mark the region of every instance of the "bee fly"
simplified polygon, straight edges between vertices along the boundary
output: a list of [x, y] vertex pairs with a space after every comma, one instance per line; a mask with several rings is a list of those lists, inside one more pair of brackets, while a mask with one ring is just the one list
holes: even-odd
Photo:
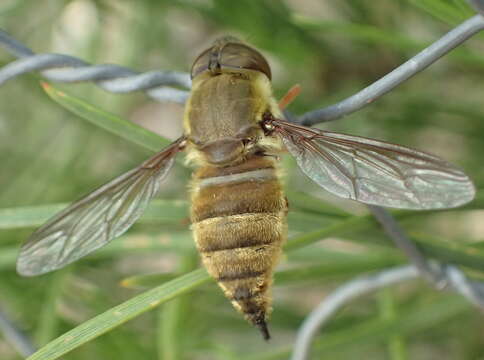
[[271, 309], [270, 290], [274, 268], [281, 254], [281, 247], [286, 238], [287, 201], [282, 189], [276, 156], [270, 156], [286, 150], [294, 157], [302, 172], [324, 189], [343, 198], [380, 206], [410, 209], [439, 209], [459, 206], [472, 200], [475, 192], [472, 182], [461, 170], [435, 156], [391, 143], [301, 126], [285, 121], [272, 93], [270, 66], [258, 51], [233, 38], [218, 39], [194, 61], [191, 71], [193, 85], [184, 114], [184, 135], [140, 165], [99, 188], [55, 216], [32, 234], [22, 247], [17, 264], [18, 273], [27, 276], [39, 275], [62, 267], [103, 246], [126, 231], [140, 216], [156, 193], [172, 166], [177, 153], [185, 149], [188, 162], [196, 167], [191, 184], [191, 216], [193, 235], [204, 265], [236, 309], [252, 324], [259, 328], [264, 338], [270, 339], [266, 323]]

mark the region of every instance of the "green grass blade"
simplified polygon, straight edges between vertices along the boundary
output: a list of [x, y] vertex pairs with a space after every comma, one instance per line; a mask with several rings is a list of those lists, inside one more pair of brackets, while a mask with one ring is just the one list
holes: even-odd
[[286, 189], [286, 193], [291, 211], [292, 209], [298, 209], [307, 213], [312, 213], [320, 215], [324, 215], [330, 217], [338, 218], [342, 218], [350, 216], [351, 214], [329, 203], [315, 197], [309, 194], [302, 192], [294, 191], [290, 189]]
[[0, 229], [12, 229], [35, 226], [38, 226], [45, 222], [50, 217], [64, 209], [69, 204], [49, 204], [51, 205], [30, 206], [22, 207], [6, 208], [0, 209]]
[[[158, 317], [158, 355], [160, 360], [176, 360], [185, 358], [184, 353], [184, 348], [185, 334], [187, 330], [187, 317], [190, 312], [191, 294], [188, 294], [178, 297], [160, 309]], [[185, 273], [198, 267], [198, 256], [193, 252], [181, 259], [181, 265], [178, 267], [180, 272]]]
[[285, 246], [285, 250], [294, 250], [306, 246], [322, 239], [331, 235], [337, 234], [346, 231], [350, 229], [353, 231], [376, 224], [370, 215], [365, 215], [363, 216], [354, 216], [325, 227], [296, 237], [287, 242]]
[[[302, 216], [307, 216], [313, 223], [317, 216], [331, 218], [344, 218], [343, 225], [353, 222], [365, 224], [376, 224], [370, 216], [352, 216], [331, 206], [326, 206], [323, 201], [315, 199], [309, 200], [310, 197], [306, 194], [289, 192], [290, 198], [290, 204], [292, 209], [298, 209], [298, 211], [290, 211], [289, 217], [293, 216], [298, 222]], [[67, 202], [60, 204], [54, 204], [7, 208], [0, 209], [0, 229], [11, 229], [27, 227], [32, 227], [41, 225], [51, 217], [69, 205]], [[156, 199], [151, 201], [146, 211], [138, 222], [180, 222], [188, 219], [188, 202], [181, 200], [170, 200]], [[458, 211], [481, 209], [484, 203], [484, 190], [479, 190], [476, 195], [476, 199], [464, 208], [453, 210]], [[402, 210], [398, 210], [391, 213], [397, 218], [404, 218], [416, 216], [422, 216], [420, 212], [414, 212]], [[297, 197], [298, 194], [302, 197], [298, 201]], [[292, 244], [288, 247], [300, 245]], [[296, 217], [299, 212], [301, 216]]]
[[[378, 304], [380, 312], [380, 317], [382, 320], [393, 321], [397, 318], [399, 310], [392, 289], [388, 288], [383, 288], [377, 295]], [[389, 355], [389, 359], [394, 360], [404, 360], [408, 359], [406, 348], [405, 338], [401, 334], [397, 333], [398, 334], [393, 334], [387, 338], [387, 350]]]
[[432, 328], [464, 313], [472, 310], [469, 306], [467, 301], [459, 296], [444, 296], [424, 304], [420, 304], [409, 309], [403, 310], [391, 320], [376, 319], [360, 325], [348, 328], [337, 333], [333, 336], [321, 337], [315, 344], [316, 349], [328, 351], [338, 344], [374, 341], [383, 341], [389, 336], [397, 334], [412, 336], [421, 331]]
[[[469, 267], [477, 270], [484, 271], [484, 251], [470, 245], [441, 241], [444, 239], [433, 239], [428, 236], [420, 235], [410, 237], [423, 251], [426, 256], [434, 257], [444, 262], [448, 262]], [[343, 234], [349, 230], [352, 232], [373, 228], [378, 225], [371, 215], [365, 215], [361, 216], [353, 216], [324, 227], [320, 229], [302, 234], [291, 239], [287, 242], [284, 248], [287, 251], [295, 250], [314, 243], [328, 237]], [[364, 241], [369, 243], [374, 242], [370, 237]], [[391, 240], [387, 239], [390, 247], [392, 245]]]
[[[412, 234], [412, 238], [421, 248], [427, 256], [432, 256], [444, 262], [449, 262], [459, 265], [463, 265], [477, 270], [484, 271], [484, 250], [470, 245], [434, 239], [428, 236]], [[292, 237], [285, 245], [285, 251], [291, 251], [315, 243], [330, 236], [341, 235], [350, 230], [352, 232], [373, 229], [379, 226], [370, 214], [360, 216], [353, 216], [321, 226], [315, 230]], [[141, 241], [136, 241], [136, 236], [133, 236], [133, 243], [123, 241], [131, 236], [126, 236], [115, 241], [107, 247], [93, 254], [92, 258], [108, 257], [127, 250], [132, 251], [147, 251], [155, 249], [163, 250], [170, 249], [182, 250], [190, 246], [184, 239], [189, 236], [187, 232], [172, 234], [165, 236], [167, 241], [161, 243], [152, 237], [145, 235]], [[0, 210], [0, 229], [14, 227], [39, 225], [52, 215], [59, 209], [59, 205], [13, 209], [6, 209]], [[140, 222], [147, 222], [163, 220], [171, 221], [176, 224], [180, 224], [186, 217], [188, 203], [176, 200], [174, 201], [154, 200]], [[16, 255], [16, 250], [5, 248], [0, 253], [0, 269], [7, 268], [13, 265]], [[396, 213], [397, 218], [411, 216], [411, 213]], [[370, 237], [363, 241], [370, 243], [375, 241]], [[389, 239], [388, 246], [393, 246]], [[317, 226], [316, 221], [312, 226]], [[350, 235], [347, 239], [352, 240]]]
[[174, 279], [180, 275], [177, 273], [154, 273], [152, 274], [136, 275], [125, 278], [121, 280], [120, 285], [126, 288], [130, 289], [145, 290], [161, 284]]
[[[151, 234], [131, 234], [122, 236], [103, 248], [89, 255], [87, 259], [95, 260], [112, 258], [123, 254], [146, 253], [153, 253], [154, 251], [165, 252], [174, 252], [180, 254], [184, 253], [188, 251], [193, 251], [193, 242], [191, 238], [191, 234], [187, 231], [177, 232]], [[0, 271], [5, 270], [13, 270], [19, 250], [19, 247], [2, 247], [0, 251]]]
[[59, 90], [47, 83], [43, 82], [42, 85], [44, 90], [51, 99], [69, 111], [92, 123], [97, 126], [102, 128], [120, 137], [145, 148], [154, 151], [158, 151], [172, 142], [140, 126], [94, 106], [74, 96]]
[[[360, 274], [366, 272], [379, 270], [393, 266], [400, 265], [407, 261], [402, 255], [381, 254], [363, 255], [351, 255], [343, 254], [334, 261], [325, 261], [320, 264], [308, 264], [303, 266], [299, 266], [284, 270], [277, 271], [275, 274], [275, 282], [276, 286], [284, 285], [294, 283], [300, 284], [303, 281], [311, 281], [347, 277]], [[175, 273], [154, 273], [149, 274], [131, 276], [124, 279], [120, 282], [121, 286], [132, 289], [140, 289], [145, 290], [169, 281], [180, 275]]]
[[484, 249], [478, 249], [470, 244], [463, 244], [456, 242], [445, 241], [445, 239], [437, 239], [427, 234], [420, 234], [416, 235], [412, 234], [411, 239], [423, 250], [425, 254], [432, 256], [438, 259], [445, 259], [444, 262], [463, 265], [476, 270], [484, 271]]
[[167, 283], [132, 298], [85, 322], [52, 341], [32, 355], [26, 360], [51, 360], [56, 359], [76, 348], [139, 315], [160, 305], [179, 295], [184, 294], [210, 280], [206, 271], [202, 269], [198, 269]]
[[472, 10], [468, 7], [465, 11], [461, 6], [457, 7], [456, 4], [451, 2], [447, 0], [410, 0], [411, 3], [429, 13], [435, 17], [447, 23], [455, 25], [462, 21], [467, 17], [473, 16]]
[[178, 297], [167, 304], [158, 310], [157, 348], [159, 360], [176, 360], [180, 358], [179, 356], [180, 350], [178, 334], [175, 330], [179, 323], [179, 316], [182, 310], [182, 304], [181, 306], [182, 298]]
[[59, 318], [57, 315], [57, 304], [61, 296], [63, 287], [73, 268], [69, 268], [55, 273], [50, 281], [46, 297], [43, 302], [41, 311], [39, 315], [39, 321], [37, 326], [36, 337], [35, 335], [36, 342], [39, 346], [43, 346], [55, 337], [59, 324]]
[[[62, 204], [55, 204], [8, 208], [0, 209], [0, 229], [13, 229], [18, 228], [39, 226], [46, 222], [51, 217], [62, 210], [70, 204], [64, 203]], [[164, 200], [156, 199], [151, 201], [146, 211], [138, 222], [140, 223], [160, 222], [170, 222], [179, 223], [185, 219], [188, 219], [188, 206], [187, 202], [180, 200]]]
[[406, 259], [402, 256], [386, 254], [383, 258], [382, 254], [374, 255], [363, 254], [365, 255], [349, 255], [346, 259], [340, 258], [334, 261], [325, 261], [320, 264], [311, 264], [303, 266], [294, 267], [289, 269], [276, 272], [275, 277], [275, 285], [282, 285], [294, 283], [300, 284], [303, 281], [325, 280], [344, 277], [344, 278], [361, 274], [367, 272], [380, 270], [405, 263]]

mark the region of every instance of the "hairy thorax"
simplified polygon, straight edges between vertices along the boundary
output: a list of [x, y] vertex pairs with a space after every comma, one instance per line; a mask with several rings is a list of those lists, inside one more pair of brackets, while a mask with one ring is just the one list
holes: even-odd
[[238, 73], [223, 73], [216, 76], [202, 75], [194, 80], [192, 94], [186, 106], [184, 126], [188, 141], [188, 161], [200, 166], [208, 163], [217, 166], [227, 166], [239, 163], [254, 153], [266, 150], [263, 145], [256, 140], [264, 138], [262, 129], [259, 124], [263, 113], [274, 108], [269, 82], [263, 74], [251, 71], [242, 71]]

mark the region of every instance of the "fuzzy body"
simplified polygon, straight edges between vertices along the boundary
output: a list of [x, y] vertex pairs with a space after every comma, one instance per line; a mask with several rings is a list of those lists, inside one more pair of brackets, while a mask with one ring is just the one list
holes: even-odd
[[[242, 312], [251, 323], [257, 325], [266, 320], [271, 308], [270, 288], [272, 281], [273, 271], [281, 252], [281, 247], [286, 235], [285, 215], [286, 211], [286, 203], [272, 158], [255, 157], [235, 166], [226, 168], [208, 167], [201, 167], [194, 173], [192, 197], [192, 217], [194, 237], [203, 262], [209, 273], [217, 282], [236, 309]], [[200, 186], [204, 181], [216, 177], [230, 179], [228, 182], [211, 184]], [[255, 176], [260, 168], [267, 171], [263, 177]], [[240, 181], [231, 175], [246, 175]], [[247, 177], [250, 173], [254, 174], [253, 178]], [[224, 175], [228, 170], [230, 175]]]
[[274, 268], [280, 256], [282, 245], [286, 238], [286, 224], [287, 202], [283, 192], [275, 157], [269, 154], [280, 150], [281, 144], [274, 139], [265, 136], [259, 124], [265, 111], [278, 112], [272, 96], [270, 82], [265, 74], [252, 70], [241, 71], [223, 73], [214, 75], [207, 72], [195, 77], [191, 95], [186, 107], [184, 126], [187, 137], [187, 160], [197, 167], [193, 175], [191, 187], [192, 206], [191, 215], [193, 234], [204, 265], [211, 276], [215, 279], [235, 308], [244, 314], [247, 320], [261, 329], [265, 337], [269, 337], [265, 322], [271, 310], [270, 291]]

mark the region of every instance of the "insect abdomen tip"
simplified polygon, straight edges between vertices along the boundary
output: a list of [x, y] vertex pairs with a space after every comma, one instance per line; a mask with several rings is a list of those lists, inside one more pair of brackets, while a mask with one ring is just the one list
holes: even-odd
[[264, 319], [257, 321], [255, 324], [260, 331], [262, 335], [264, 340], [266, 341], [270, 340], [271, 337], [267, 326], [267, 324]]

